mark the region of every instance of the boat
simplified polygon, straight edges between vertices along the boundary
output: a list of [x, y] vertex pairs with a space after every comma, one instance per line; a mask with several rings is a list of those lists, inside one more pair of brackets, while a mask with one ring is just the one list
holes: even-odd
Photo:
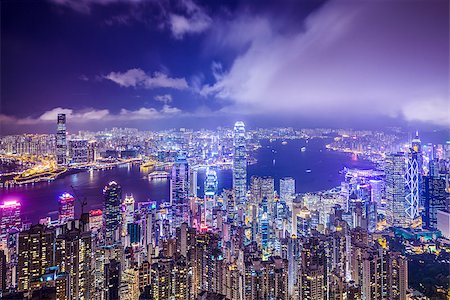
[[305, 170], [306, 173], [311, 173], [313, 171], [310, 169]]
[[284, 141], [280, 144], [285, 145], [289, 142], [285, 141]]
[[154, 171], [148, 175], [148, 179], [151, 180], [160, 180], [167, 179], [169, 175], [169, 173], [168, 172], [160, 171]]
[[301, 152], [305, 152], [306, 151], [306, 147], [301, 147], [300, 151], [301, 149]]

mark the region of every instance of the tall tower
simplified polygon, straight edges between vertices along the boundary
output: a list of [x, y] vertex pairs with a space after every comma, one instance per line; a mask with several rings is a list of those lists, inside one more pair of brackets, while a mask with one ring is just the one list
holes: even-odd
[[133, 196], [131, 195], [126, 195], [122, 205], [122, 236], [126, 236], [128, 231], [128, 224], [130, 224], [134, 222], [135, 200]]
[[418, 153], [413, 148], [408, 155], [407, 166], [405, 177], [406, 189], [405, 204], [406, 216], [409, 220], [411, 222], [419, 216], [419, 177], [420, 177]]
[[0, 239], [5, 239], [10, 229], [15, 228], [20, 230], [21, 224], [21, 219], [20, 212], [21, 204], [17, 200], [5, 201], [0, 207]]
[[386, 186], [386, 215], [388, 223], [394, 226], [405, 227], [409, 225], [406, 217], [405, 202], [405, 158], [404, 153], [394, 153], [388, 155], [385, 160]]
[[188, 204], [189, 196], [189, 168], [186, 156], [185, 154], [179, 154], [172, 168], [171, 181], [170, 190], [171, 188], [171, 202], [172, 208], [174, 212], [174, 228], [178, 227], [184, 222], [189, 222], [189, 202]]
[[63, 166], [67, 164], [67, 149], [66, 128], [66, 115], [64, 114], [58, 114], [57, 119], [57, 123], [56, 144], [56, 149], [57, 165], [59, 166]]
[[213, 209], [216, 205], [215, 204], [217, 189], [218, 184], [216, 171], [208, 168], [206, 172], [206, 176], [204, 188], [204, 204], [205, 208], [204, 210], [205, 222], [208, 227], [213, 226]]
[[239, 121], [235, 123], [233, 136], [234, 140], [233, 173], [233, 187], [235, 202], [238, 206], [245, 203], [246, 190], [247, 170], [246, 149], [245, 130], [245, 126], [243, 122]]
[[294, 199], [295, 191], [295, 179], [291, 177], [285, 177], [280, 179], [280, 200], [285, 203], [289, 206], [291, 207], [293, 199]]
[[104, 199], [105, 200], [104, 207], [104, 215], [105, 233], [106, 245], [110, 246], [114, 244], [119, 241], [119, 234], [118, 230], [120, 226], [121, 218], [121, 204], [122, 192], [121, 188], [115, 181], [111, 181], [105, 187], [103, 191]]
[[63, 193], [59, 198], [58, 200], [59, 206], [59, 223], [62, 224], [68, 223], [66, 222], [74, 219], [74, 198], [71, 194], [67, 193]]

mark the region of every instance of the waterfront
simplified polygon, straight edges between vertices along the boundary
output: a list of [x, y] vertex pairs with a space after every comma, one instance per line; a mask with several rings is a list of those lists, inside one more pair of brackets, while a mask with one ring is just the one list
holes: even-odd
[[[161, 203], [169, 200], [169, 180], [148, 180], [148, 174], [151, 170], [143, 168], [136, 164], [127, 164], [113, 168], [79, 173], [63, 177], [54, 181], [17, 186], [1, 192], [0, 201], [16, 198], [22, 202], [22, 214], [24, 221], [36, 222], [42, 217], [48, 215], [56, 219], [58, 206], [57, 197], [64, 192], [73, 193], [71, 186], [75, 188], [77, 195], [81, 198], [86, 197], [88, 204], [85, 210], [102, 208], [103, 202], [102, 189], [110, 180], [115, 180], [122, 186], [123, 194], [133, 194], [137, 202], [156, 200]], [[370, 162], [363, 160], [356, 160], [350, 154], [331, 151], [324, 149], [326, 141], [319, 139], [308, 140], [290, 140], [285, 146], [279, 141], [263, 141], [262, 146], [255, 155], [258, 161], [255, 165], [248, 165], [248, 180], [252, 175], [267, 176], [273, 176], [275, 180], [275, 189], [278, 190], [279, 179], [286, 176], [290, 176], [296, 178], [296, 188], [299, 193], [318, 191], [338, 186], [342, 179], [342, 175], [338, 173], [344, 167], [351, 167], [368, 168], [374, 166]], [[218, 170], [219, 191], [232, 186], [231, 170]], [[199, 196], [203, 193], [204, 170], [200, 170], [198, 174]], [[80, 214], [80, 207], [76, 202], [76, 214]], [[300, 151], [301, 147], [306, 147], [306, 151]], [[307, 170], [312, 170], [308, 174]]]

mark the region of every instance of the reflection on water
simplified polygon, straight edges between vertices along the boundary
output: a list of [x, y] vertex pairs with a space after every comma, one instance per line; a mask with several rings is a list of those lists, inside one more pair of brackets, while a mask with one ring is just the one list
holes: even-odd
[[[88, 202], [87, 209], [93, 209], [102, 208], [103, 204], [102, 188], [111, 180], [115, 180], [122, 186], [123, 194], [132, 194], [137, 201], [155, 200], [161, 203], [169, 200], [169, 180], [148, 180], [148, 174], [153, 170], [134, 164], [127, 164], [110, 169], [89, 171], [70, 175], [54, 181], [20, 186], [1, 191], [0, 202], [13, 196], [18, 198], [22, 201], [23, 214], [26, 219], [36, 222], [41, 218], [58, 209], [57, 200], [59, 195], [65, 192], [73, 193], [71, 186], [75, 188], [77, 195], [82, 198], [86, 197]], [[253, 175], [262, 176], [266, 175], [273, 176], [275, 180], [275, 188], [278, 189], [280, 177], [290, 176], [296, 178], [296, 187], [298, 192], [314, 191], [331, 188], [338, 185], [343, 177], [338, 173], [345, 166], [352, 168], [357, 167], [365, 168], [373, 166], [370, 162], [359, 160], [354, 161], [349, 154], [326, 151], [320, 151], [323, 147], [323, 140], [312, 140], [307, 144], [303, 141], [298, 141], [290, 141], [284, 146], [280, 142], [264, 143], [256, 155], [259, 163], [248, 166], [248, 180]], [[232, 182], [232, 170], [218, 170], [218, 189], [231, 188]], [[199, 195], [203, 195], [203, 183], [205, 179], [205, 169], [200, 169], [198, 175]], [[301, 147], [307, 145], [307, 151], [301, 152]], [[79, 214], [79, 208], [76, 204], [77, 213]], [[304, 172], [311, 169], [311, 173]], [[276, 164], [272, 163], [276, 159]]]

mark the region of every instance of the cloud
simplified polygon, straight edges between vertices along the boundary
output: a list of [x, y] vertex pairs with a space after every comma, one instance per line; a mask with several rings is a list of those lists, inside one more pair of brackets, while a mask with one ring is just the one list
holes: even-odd
[[48, 0], [48, 1], [61, 6], [65, 6], [70, 8], [81, 13], [90, 13], [92, 6], [96, 5], [100, 5], [103, 6], [112, 4], [117, 3], [126, 3], [135, 4], [145, 1], [143, 0]]
[[30, 117], [22, 118], [0, 114], [0, 124], [25, 125], [32, 125], [44, 123], [55, 122], [56, 124], [57, 115], [62, 113], [66, 115], [70, 122], [77, 123], [81, 123], [93, 121], [119, 121], [144, 120], [159, 119], [182, 115], [184, 113], [179, 109], [165, 104], [160, 110], [150, 107], [144, 107], [134, 110], [122, 109], [116, 114], [111, 112], [107, 109], [98, 109], [90, 108], [78, 111], [68, 108], [57, 107], [43, 113], [37, 118]]
[[401, 110], [401, 113], [406, 120], [411, 121], [418, 121], [430, 123], [438, 125], [445, 125], [450, 128], [450, 104], [448, 99], [426, 99], [428, 100], [413, 101], [404, 105]]
[[[144, 23], [148, 23], [150, 19], [155, 19], [151, 21], [159, 22], [156, 27], [162, 29], [169, 29], [172, 35], [176, 39], [183, 39], [185, 35], [200, 33], [204, 31], [210, 27], [213, 21], [211, 17], [206, 13], [205, 9], [191, 0], [163, 1], [129, 0], [47, 0], [57, 5], [67, 7], [77, 12], [85, 14], [89, 14], [94, 6], [107, 6], [115, 4], [129, 4], [128, 8], [117, 15], [108, 16], [103, 23], [109, 25], [128, 25], [135, 21]], [[150, 8], [153, 15], [147, 15], [146, 11]]]
[[140, 87], [148, 89], [161, 88], [170, 88], [182, 90], [183, 89], [187, 89], [188, 87], [187, 81], [183, 78], [173, 78], [169, 77], [165, 74], [160, 72], [155, 72], [151, 75], [146, 74], [144, 71], [138, 68], [134, 68], [127, 71], [123, 73], [119, 72], [112, 72], [103, 77], [123, 87]]
[[170, 13], [168, 19], [169, 27], [171, 31], [173, 36], [177, 39], [182, 39], [186, 34], [190, 34], [199, 33], [204, 31], [211, 25], [212, 21], [211, 17], [199, 6], [190, 0], [184, 0], [179, 2], [184, 14]]
[[163, 104], [171, 103], [172, 101], [173, 100], [171, 95], [169, 94], [165, 94], [163, 95], [157, 95], [153, 98], [157, 101], [165, 103]]
[[[202, 95], [230, 101], [231, 105], [223, 110], [256, 113], [270, 113], [315, 115], [321, 119], [340, 115], [350, 119], [353, 115], [382, 116], [401, 115], [407, 120], [427, 121], [444, 125], [448, 123], [449, 76], [448, 72], [449, 58], [448, 2], [436, 2], [432, 5], [419, 1], [412, 3], [400, 1], [387, 2], [367, 1], [332, 1], [327, 3], [298, 26], [287, 20], [285, 25], [290, 30], [282, 30], [276, 21], [264, 15], [243, 15], [231, 21], [223, 22], [212, 29], [210, 43], [216, 43], [216, 47], [239, 49], [239, 53], [227, 70], [222, 70], [214, 64], [212, 72], [216, 82], [205, 84], [197, 91]], [[448, 99], [418, 101], [416, 99]]]

